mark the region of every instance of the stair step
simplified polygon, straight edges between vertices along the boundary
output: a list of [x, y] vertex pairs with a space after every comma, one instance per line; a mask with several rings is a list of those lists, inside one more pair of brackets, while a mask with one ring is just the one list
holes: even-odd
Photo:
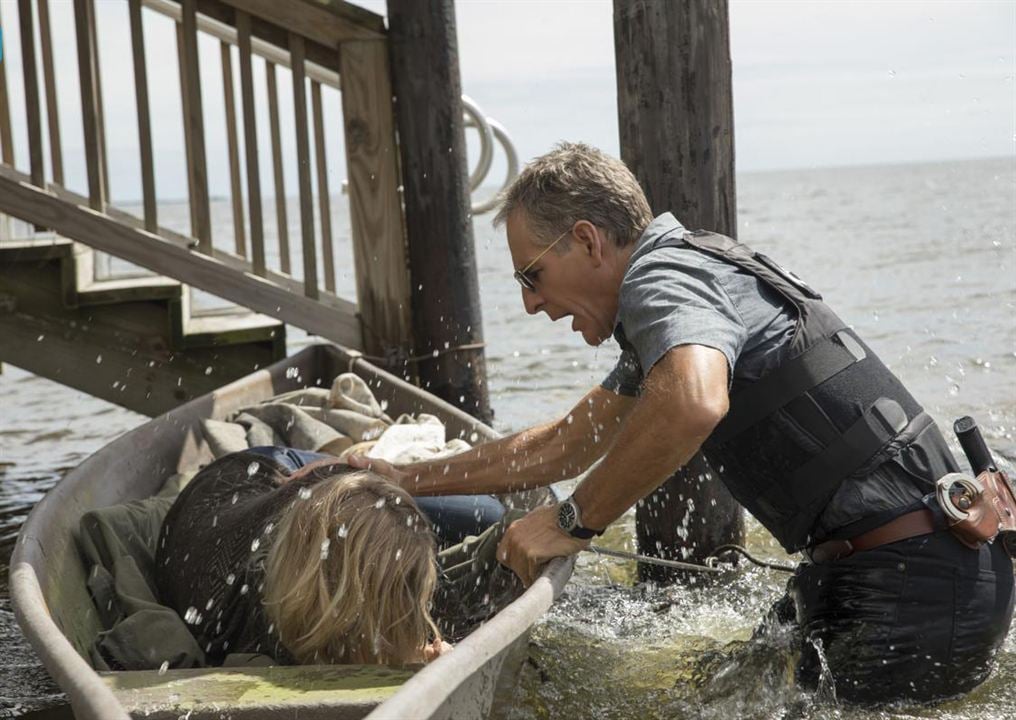
[[222, 346], [269, 340], [285, 345], [285, 324], [269, 316], [247, 312], [238, 312], [233, 308], [189, 316], [180, 326], [183, 335], [174, 338], [175, 344], [182, 348]]
[[175, 300], [180, 298], [182, 293], [182, 285], [177, 281], [161, 276], [145, 276], [147, 277], [124, 278], [93, 281], [77, 289], [77, 305], [94, 305], [144, 301]]
[[4, 262], [41, 262], [63, 258], [70, 258], [73, 253], [73, 244], [70, 240], [49, 238], [44, 240], [20, 240], [0, 242], [0, 256], [4, 257]]

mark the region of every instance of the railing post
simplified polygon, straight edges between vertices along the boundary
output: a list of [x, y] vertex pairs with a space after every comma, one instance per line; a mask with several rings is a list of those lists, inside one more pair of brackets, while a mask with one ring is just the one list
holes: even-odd
[[101, 212], [105, 210], [105, 204], [107, 200], [106, 183], [104, 176], [104, 139], [101, 123], [101, 99], [99, 93], [97, 73], [97, 49], [94, 43], [94, 33], [90, 29], [94, 21], [94, 8], [89, 0], [74, 0], [75, 20], [84, 143], [89, 194], [89, 206], [93, 209]]
[[227, 136], [227, 148], [230, 172], [230, 190], [233, 214], [235, 250], [239, 256], [246, 258], [245, 225], [237, 133], [237, 125], [230, 44], [220, 40], [220, 51]]
[[335, 292], [335, 270], [332, 240], [330, 201], [329, 190], [322, 100], [320, 83], [311, 81], [312, 110], [315, 144], [315, 153], [320, 225], [321, 225], [322, 255], [325, 287], [328, 292]]
[[63, 186], [64, 182], [56, 82], [52, 46], [52, 36], [49, 18], [49, 0], [39, 0], [39, 20], [44, 82], [50, 145], [50, 152], [53, 183]]
[[250, 15], [238, 10], [236, 16], [240, 70], [241, 91], [244, 125], [245, 153], [248, 188], [248, 202], [251, 244], [251, 256], [253, 273], [263, 277], [266, 272], [259, 166], [252, 68], [251, 27]]
[[45, 187], [44, 164], [42, 141], [41, 115], [35, 51], [35, 39], [32, 0], [19, 0], [19, 20], [22, 49], [21, 55], [23, 70], [31, 180], [33, 184], [39, 187]]
[[[14, 158], [10, 112], [9, 97], [7, 89], [6, 70], [6, 52], [0, 52], [0, 161], [9, 166], [13, 166]], [[2, 18], [0, 18], [0, 48], [5, 48], [3, 36], [3, 25]]]
[[319, 297], [316, 250], [313, 213], [313, 200], [310, 176], [309, 137], [305, 83], [305, 42], [303, 36], [290, 32], [289, 37], [293, 89], [294, 119], [296, 138], [298, 186], [299, 195], [305, 296], [314, 300]]
[[129, 0], [129, 17], [131, 32], [132, 54], [135, 84], [135, 96], [137, 111], [144, 217], [146, 230], [153, 233], [158, 232], [157, 206], [154, 179], [154, 172], [146, 62], [141, 6], [141, 0]]
[[276, 224], [279, 247], [281, 271], [286, 274], [291, 273], [291, 263], [289, 246], [288, 217], [286, 201], [285, 180], [282, 159], [281, 136], [279, 116], [279, 106], [276, 77], [276, 64], [266, 61], [265, 70], [273, 167], [273, 176], [275, 195]]
[[452, 0], [388, 0], [389, 36], [404, 191], [406, 226], [408, 231], [415, 355], [428, 356], [417, 364], [421, 386], [482, 419], [490, 419], [480, 305], [471, 214], [454, 6]]
[[[643, 186], [654, 214], [673, 210], [688, 228], [705, 228], [729, 235], [736, 233], [732, 93], [727, 0], [685, 0], [681, 2], [654, 2], [650, 0], [614, 0], [614, 19], [621, 156]], [[640, 550], [643, 554], [671, 559], [703, 559], [718, 545], [743, 541], [742, 510], [701, 455], [697, 455], [637, 507], [636, 522]], [[673, 581], [679, 572], [642, 565], [641, 577]]]
[[197, 34], [196, 8], [197, 0], [183, 0], [180, 44], [182, 77], [181, 82], [183, 96], [185, 133], [188, 138], [188, 182], [190, 189], [192, 227], [191, 234], [199, 241], [199, 250], [207, 255], [213, 251], [207, 176]]

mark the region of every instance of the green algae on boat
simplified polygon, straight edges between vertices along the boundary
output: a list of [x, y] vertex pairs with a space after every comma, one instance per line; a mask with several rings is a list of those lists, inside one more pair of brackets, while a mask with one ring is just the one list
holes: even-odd
[[167, 717], [177, 718], [183, 714], [195, 720], [205, 716], [218, 717], [224, 713], [233, 718], [255, 718], [268, 712], [281, 714], [273, 717], [286, 717], [287, 713], [306, 718], [311, 708], [334, 718], [359, 718], [393, 695], [414, 672], [409, 670], [367, 665], [286, 666], [227, 668], [200, 668], [165, 671], [145, 671], [104, 675], [103, 679], [125, 706], [131, 707], [134, 714], [152, 718]]

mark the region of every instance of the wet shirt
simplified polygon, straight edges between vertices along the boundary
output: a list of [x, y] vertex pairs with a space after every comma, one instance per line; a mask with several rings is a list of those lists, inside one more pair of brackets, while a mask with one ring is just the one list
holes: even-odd
[[[645, 375], [669, 349], [692, 343], [721, 351], [727, 359], [730, 382], [753, 381], [780, 365], [790, 345], [798, 321], [795, 309], [775, 290], [737, 266], [685, 244], [659, 246], [663, 241], [680, 239], [686, 230], [669, 212], [654, 219], [638, 241], [621, 285], [615, 335], [623, 349], [618, 362], [601, 386], [622, 395], [638, 396]], [[813, 529], [817, 537], [852, 536], [919, 506], [930, 479], [939, 476], [927, 466], [939, 467], [946, 459], [923, 462], [911, 452], [902, 452], [891, 461], [847, 478], [827, 505]]]
[[615, 335], [623, 349], [618, 363], [601, 385], [607, 389], [623, 395], [638, 396], [645, 375], [667, 351], [683, 345], [696, 344], [716, 349], [726, 356], [730, 379], [754, 380], [780, 363], [792, 338], [796, 323], [796, 312], [778, 293], [747, 272], [732, 264], [687, 245], [658, 247], [662, 241], [679, 239], [686, 231], [671, 213], [666, 213], [653, 220], [636, 244], [621, 286], [618, 312], [615, 322]]

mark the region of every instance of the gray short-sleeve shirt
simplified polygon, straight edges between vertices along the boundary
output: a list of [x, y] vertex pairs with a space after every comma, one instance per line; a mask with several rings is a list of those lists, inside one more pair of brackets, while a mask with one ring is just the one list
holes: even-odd
[[680, 238], [686, 231], [671, 213], [666, 213], [653, 220], [636, 244], [621, 286], [615, 333], [624, 348], [617, 364], [601, 385], [607, 389], [623, 395], [636, 396], [647, 372], [672, 348], [692, 344], [707, 346], [722, 352], [727, 360], [731, 379], [754, 380], [779, 363], [792, 337], [796, 322], [796, 312], [778, 293], [738, 266], [684, 244], [659, 246], [663, 240]]

